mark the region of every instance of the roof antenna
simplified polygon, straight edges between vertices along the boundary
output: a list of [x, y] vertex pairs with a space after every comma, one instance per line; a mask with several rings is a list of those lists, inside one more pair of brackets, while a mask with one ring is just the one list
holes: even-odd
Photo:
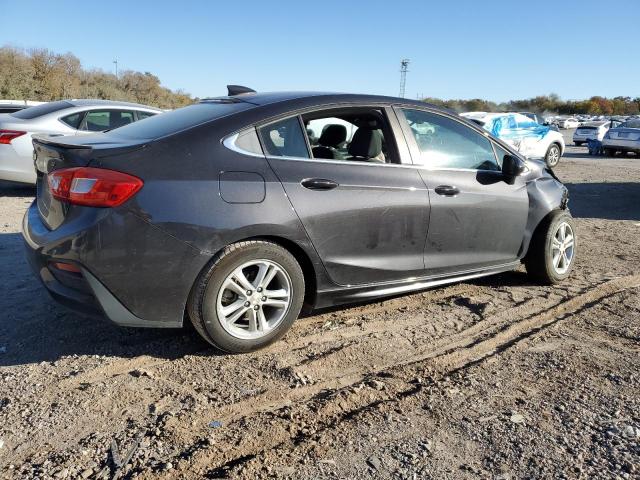
[[251, 93], [256, 93], [256, 91], [252, 89], [245, 86], [237, 85], [227, 85], [228, 92], [228, 96], [233, 96]]

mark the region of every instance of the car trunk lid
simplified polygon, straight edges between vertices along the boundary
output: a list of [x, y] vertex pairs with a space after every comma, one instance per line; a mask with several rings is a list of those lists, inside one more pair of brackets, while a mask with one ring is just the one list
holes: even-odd
[[134, 142], [113, 139], [105, 134], [77, 137], [67, 137], [35, 136], [33, 141], [34, 149], [34, 160], [37, 177], [36, 185], [37, 189], [37, 204], [40, 216], [47, 227], [52, 230], [58, 228], [63, 222], [73, 207], [68, 204], [53, 197], [48, 182], [49, 175], [56, 170], [67, 168], [87, 166], [97, 159], [112, 155], [126, 153], [143, 147], [145, 142], [138, 140]]

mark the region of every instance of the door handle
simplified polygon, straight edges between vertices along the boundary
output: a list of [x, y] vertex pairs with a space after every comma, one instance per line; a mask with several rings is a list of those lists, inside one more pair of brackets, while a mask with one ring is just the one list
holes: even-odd
[[331, 180], [319, 178], [312, 178], [310, 179], [306, 179], [302, 180], [301, 185], [306, 188], [312, 190], [331, 190], [339, 186], [339, 184]]
[[436, 186], [435, 191], [436, 193], [443, 196], [455, 196], [460, 193], [460, 191], [457, 187], [449, 185], [441, 185], [437, 187]]

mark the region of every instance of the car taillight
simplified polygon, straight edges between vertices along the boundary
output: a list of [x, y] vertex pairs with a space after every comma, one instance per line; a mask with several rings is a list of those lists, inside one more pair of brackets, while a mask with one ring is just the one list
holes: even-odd
[[53, 171], [48, 176], [49, 188], [53, 197], [72, 204], [95, 207], [117, 207], [129, 199], [143, 187], [143, 181], [135, 176], [112, 170], [87, 167], [75, 167]]
[[16, 138], [26, 134], [27, 132], [22, 131], [8, 130], [0, 130], [0, 144], [10, 144], [12, 140]]

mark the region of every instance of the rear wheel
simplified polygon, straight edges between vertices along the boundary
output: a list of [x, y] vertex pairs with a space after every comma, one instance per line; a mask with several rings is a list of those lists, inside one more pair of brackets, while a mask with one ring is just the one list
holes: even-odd
[[244, 353], [264, 347], [281, 338], [291, 326], [298, 316], [304, 299], [304, 277], [299, 264], [287, 250], [276, 244], [264, 241], [246, 241], [227, 246], [201, 275], [191, 293], [188, 308], [190, 318], [195, 328], [205, 340], [227, 353]]
[[572, 270], [577, 248], [577, 235], [574, 221], [568, 211], [560, 210], [554, 212], [539, 225], [532, 238], [527, 255], [523, 260], [528, 274], [537, 281], [544, 284], [555, 284], [567, 278]]
[[574, 142], [574, 145], [578, 147], [582, 146], [583, 144], [583, 142]]
[[609, 148], [605, 148], [604, 151], [606, 155], [610, 157], [614, 157], [615, 155], [615, 150]]
[[550, 167], [555, 167], [559, 162], [561, 154], [560, 146], [554, 143], [550, 145], [545, 156], [545, 160], [546, 164]]

